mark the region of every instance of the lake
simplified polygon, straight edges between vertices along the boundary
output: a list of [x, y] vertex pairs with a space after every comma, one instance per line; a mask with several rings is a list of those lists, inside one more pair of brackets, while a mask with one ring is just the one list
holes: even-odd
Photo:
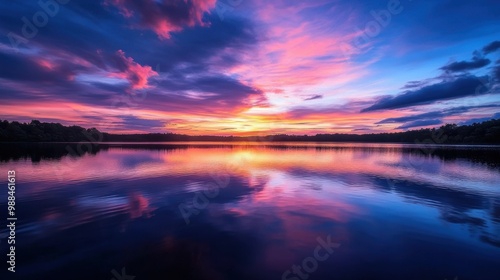
[[[194, 279], [291, 279], [406, 279], [431, 280], [500, 279], [500, 147], [468, 146], [426, 146], [391, 144], [308, 143], [103, 143], [75, 154], [79, 147], [74, 144], [1, 144], [0, 168], [3, 182], [7, 182], [7, 170], [14, 170], [16, 175], [16, 273], [7, 272], [7, 227], [0, 228], [1, 259], [5, 267], [0, 274], [0, 279], [101, 279], [105, 280]], [[2, 222], [7, 219], [7, 186], [0, 194], [0, 210]]]

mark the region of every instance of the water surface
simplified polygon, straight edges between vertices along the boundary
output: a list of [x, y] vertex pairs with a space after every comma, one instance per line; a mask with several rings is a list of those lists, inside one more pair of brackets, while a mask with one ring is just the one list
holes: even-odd
[[[6, 182], [7, 170], [16, 170], [18, 211], [16, 275], [6, 273], [6, 267], [0, 274], [10, 279], [117, 279], [115, 273], [135, 276], [135, 280], [150, 279], [410, 279], [500, 279], [500, 147], [394, 145], [390, 144], [243, 143], [202, 143], [136, 144], [110, 143], [93, 146], [91, 151], [75, 154], [67, 151], [77, 149], [77, 144], [5, 144], [0, 147], [0, 171]], [[0, 196], [1, 220], [6, 221], [6, 189]], [[334, 249], [321, 247], [318, 256], [316, 248], [328, 240], [337, 245]], [[6, 239], [1, 239], [1, 260], [6, 258]], [[0, 236], [5, 237], [7, 231], [2, 227]]]

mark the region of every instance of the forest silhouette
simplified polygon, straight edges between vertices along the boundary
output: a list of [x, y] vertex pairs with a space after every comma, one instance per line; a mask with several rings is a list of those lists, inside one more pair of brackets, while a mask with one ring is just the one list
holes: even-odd
[[266, 142], [357, 142], [384, 143], [407, 143], [430, 144], [500, 144], [500, 119], [493, 119], [488, 121], [466, 125], [447, 124], [437, 128], [427, 128], [402, 132], [367, 134], [339, 134], [293, 135], [281, 134], [261, 136], [219, 136], [201, 135], [197, 136], [169, 133], [127, 134], [114, 134], [102, 132], [94, 128], [87, 129], [79, 126], [64, 126], [59, 123], [45, 123], [35, 120], [28, 123], [22, 123], [15, 121], [10, 122], [6, 120], [0, 121], [0, 142], [78, 142], [82, 141], [101, 142], [166, 142], [189, 141], [202, 141], [249, 142], [253, 141]]

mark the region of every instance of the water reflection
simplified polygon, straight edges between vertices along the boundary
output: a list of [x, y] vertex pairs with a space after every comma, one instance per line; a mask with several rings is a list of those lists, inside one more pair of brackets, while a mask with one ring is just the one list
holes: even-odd
[[[500, 272], [500, 169], [500, 149], [493, 147], [434, 147], [430, 152], [412, 145], [312, 144], [236, 144], [214, 143], [188, 144], [118, 144], [100, 144], [89, 153], [74, 157], [67, 153], [65, 143], [41, 148], [27, 145], [2, 149], [0, 169], [15, 169], [20, 186], [17, 195], [19, 212], [23, 217], [18, 229], [20, 264], [17, 279], [112, 279], [111, 270], [126, 267], [127, 272], [141, 279], [281, 279], [283, 272], [312, 254], [319, 237], [331, 236], [341, 246], [310, 275], [311, 279], [451, 279], [496, 279]], [[220, 185], [221, 180], [227, 183], [186, 223], [178, 207], [182, 204], [192, 205], [197, 194], [206, 192], [208, 186]], [[1, 208], [5, 209], [6, 194], [0, 193]]]

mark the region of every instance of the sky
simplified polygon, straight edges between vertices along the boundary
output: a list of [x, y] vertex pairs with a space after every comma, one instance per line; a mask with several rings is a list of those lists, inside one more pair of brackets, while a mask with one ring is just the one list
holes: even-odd
[[42, 0], [38, 1], [0, 1], [0, 119], [25, 122], [33, 120], [91, 127], [114, 133], [172, 132], [193, 135], [248, 135], [267, 134], [366, 133], [393, 132], [439, 126], [447, 123], [466, 124], [500, 117], [500, 0], [448, 0], [434, 1], [412, 0], [335, 0], [286, 1], [240, 0]]

